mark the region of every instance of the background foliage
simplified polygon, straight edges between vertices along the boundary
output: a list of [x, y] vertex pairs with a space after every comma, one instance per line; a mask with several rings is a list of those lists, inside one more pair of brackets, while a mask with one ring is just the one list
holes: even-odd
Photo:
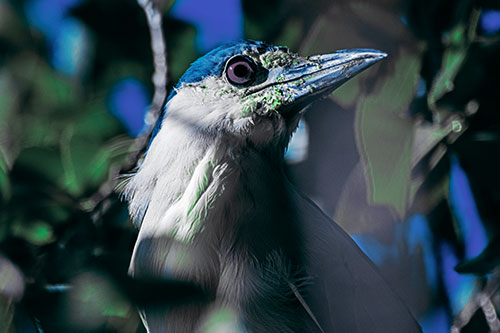
[[[353, 236], [412, 310], [426, 332], [460, 331], [465, 332], [498, 332], [500, 241], [500, 176], [500, 116], [498, 100], [500, 66], [500, 4], [493, 0], [378, 0], [374, 1], [236, 0], [158, 0], [153, 2], [164, 15], [163, 27], [168, 51], [169, 89], [195, 58], [222, 42], [247, 38], [285, 45], [306, 55], [354, 47], [378, 48], [390, 54], [388, 59], [346, 84], [326, 100], [318, 102], [309, 110], [287, 153], [290, 178]], [[126, 207], [111, 190], [115, 183], [109, 180], [128, 164], [134, 138], [149, 131], [143, 120], [154, 92], [151, 77], [154, 69], [147, 20], [135, 0], [0, 0], [0, 331], [47, 332], [91, 331], [128, 332], [144, 331], [134, 306], [197, 297], [197, 289], [175, 282], [135, 281], [127, 277], [127, 268], [136, 233], [128, 218]]]

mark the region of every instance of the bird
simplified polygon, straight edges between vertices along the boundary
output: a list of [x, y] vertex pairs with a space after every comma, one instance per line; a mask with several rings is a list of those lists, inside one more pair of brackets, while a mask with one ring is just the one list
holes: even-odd
[[172, 280], [192, 283], [202, 290], [204, 297], [172, 305], [140, 308], [141, 319], [148, 332], [421, 332], [419, 324], [398, 295], [388, 285], [375, 266], [348, 235], [311, 200], [299, 192], [286, 177], [284, 154], [301, 118], [311, 103], [326, 96], [353, 76], [386, 57], [385, 52], [369, 49], [340, 50], [332, 53], [303, 57], [284, 47], [257, 41], [244, 40], [219, 46], [191, 64], [170, 94], [155, 125], [144, 157], [124, 187], [123, 194], [128, 202], [130, 216], [139, 229], [129, 268], [129, 275], [139, 279]]

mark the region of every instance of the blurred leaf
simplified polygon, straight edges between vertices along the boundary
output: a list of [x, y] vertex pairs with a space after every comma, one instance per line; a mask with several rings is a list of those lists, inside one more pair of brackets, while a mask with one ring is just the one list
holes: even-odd
[[465, 44], [465, 27], [461, 24], [451, 32], [453, 42], [452, 47], [447, 49], [444, 55], [441, 69], [434, 81], [431, 89], [428, 95], [428, 103], [430, 107], [434, 109], [437, 101], [445, 94], [453, 89], [453, 81], [461, 66], [467, 54], [467, 48]]
[[72, 320], [83, 328], [88, 329], [98, 329], [107, 321], [107, 317], [119, 317], [126, 319], [131, 316], [134, 309], [126, 297], [123, 296], [107, 276], [94, 272], [82, 273], [73, 280], [74, 287], [69, 296], [70, 296], [68, 307]]
[[20, 166], [25, 167], [38, 175], [41, 175], [54, 183], [61, 183], [64, 175], [64, 170], [58, 150], [54, 148], [36, 147], [30, 147], [32, 148], [27, 148], [21, 151], [15, 163]]
[[36, 222], [22, 223], [14, 223], [12, 227], [12, 234], [17, 237], [22, 238], [34, 245], [41, 246], [53, 242], [55, 239], [52, 229], [50, 225], [44, 222], [40, 221], [34, 221]]
[[412, 174], [412, 181], [410, 185], [410, 196], [409, 200], [411, 207], [411, 214], [419, 214], [428, 215], [441, 201], [449, 195], [449, 167], [448, 163], [439, 163], [435, 169], [430, 170], [428, 169], [421, 178], [413, 178]]
[[287, 20], [280, 34], [276, 38], [273, 42], [273, 44], [286, 46], [293, 50], [296, 49], [297, 46], [304, 33], [304, 29], [303, 22], [298, 18], [292, 18]]
[[10, 174], [10, 178], [12, 183], [12, 195], [7, 203], [7, 207], [1, 212], [0, 217], [3, 218], [5, 224], [9, 225], [14, 221], [21, 223], [28, 223], [41, 220], [52, 225], [68, 222], [68, 218], [72, 215], [78, 206], [75, 199], [70, 196], [61, 186], [62, 178], [58, 177], [51, 179], [45, 174], [31, 166], [26, 164], [25, 154], [23, 153], [20, 160], [17, 161]]
[[71, 14], [85, 24], [93, 33], [96, 38], [95, 58], [95, 65], [98, 70], [93, 73], [94, 79], [99, 77], [108, 66], [123, 60], [139, 64], [148, 71], [152, 68], [150, 41], [146, 17], [138, 4], [136, 0], [109, 0], [105, 1], [97, 0], [88, 0], [84, 1], [80, 1], [77, 6], [73, 8]]
[[420, 54], [410, 53], [402, 49], [399, 57], [393, 61], [393, 72], [385, 78], [380, 87], [362, 101], [358, 106], [356, 125], [358, 141], [367, 172], [368, 192], [368, 202], [380, 205], [389, 205], [401, 216], [403, 216], [409, 203], [411, 163], [412, 157], [413, 121], [402, 117], [403, 112], [407, 109], [414, 96], [420, 70]]
[[472, 274], [478, 274], [485, 275], [491, 273], [495, 268], [500, 266], [500, 236], [497, 236], [490, 240], [490, 241], [485, 249], [477, 256], [469, 260], [465, 260], [459, 263], [455, 268], [456, 271], [460, 273]]
[[196, 58], [198, 55], [195, 51], [195, 43], [196, 31], [194, 27], [188, 26], [186, 24], [185, 28], [176, 35], [172, 36], [167, 40], [167, 44], [169, 61], [169, 76], [175, 81], [181, 77], [184, 72]]
[[354, 105], [357, 101], [361, 92], [360, 86], [363, 78], [358, 76], [354, 77], [356, 78], [351, 79], [333, 92], [330, 96], [334, 100], [342, 106], [342, 107], [347, 108]]
[[8, 258], [1, 254], [0, 255], [0, 297], [7, 297], [11, 301], [18, 301], [22, 298], [25, 288], [25, 278], [22, 272], [17, 265], [16, 265]]
[[13, 326], [14, 306], [12, 302], [8, 299], [0, 296], [0, 323], [2, 323], [3, 328], [3, 332], [8, 333], [13, 333], [17, 332], [16, 328]]
[[[24, 117], [24, 121], [26, 124], [23, 129], [25, 133], [23, 142], [25, 146], [41, 146], [52, 147], [59, 146], [64, 139], [64, 136], [70, 126], [75, 135], [82, 137], [86, 137], [95, 142], [103, 142], [118, 134], [123, 133], [123, 127], [116, 118], [105, 111], [104, 98], [93, 99], [89, 98], [90, 101], [86, 104], [82, 101], [73, 106], [62, 109], [51, 109], [43, 114], [29, 114]], [[72, 113], [67, 111], [72, 109]]]
[[165, 12], [169, 10], [171, 6], [175, 3], [175, 0], [152, 0], [153, 4], [158, 8], [160, 12]]
[[430, 110], [437, 111], [436, 103], [447, 93], [454, 89], [454, 84], [453, 82], [463, 64], [468, 52], [469, 46], [474, 37], [479, 17], [479, 10], [475, 10], [471, 13], [469, 25], [459, 24], [452, 29], [445, 37], [447, 46], [442, 59], [441, 69], [433, 81], [432, 86], [428, 94], [428, 103]]
[[[429, 208], [446, 196], [447, 188], [439, 185], [447, 182], [449, 170], [441, 170], [440, 174], [444, 179], [438, 179], [432, 176], [432, 189], [429, 193], [429, 179], [431, 171], [436, 168], [448, 151], [447, 145], [453, 142], [465, 131], [467, 124], [463, 121], [462, 116], [454, 112], [449, 112], [443, 109], [439, 112], [440, 118], [431, 123], [426, 121], [416, 121], [413, 140], [411, 188], [410, 193], [410, 204], [416, 198], [420, 206], [424, 201]], [[424, 182], [427, 182], [426, 194], [421, 199], [416, 197], [417, 193]]]
[[5, 200], [6, 200], [10, 197], [11, 191], [10, 181], [8, 176], [8, 172], [5, 155], [3, 151], [2, 147], [0, 147], [0, 196]]
[[377, 48], [391, 55], [403, 45], [409, 47], [416, 44], [414, 39], [407, 30], [401, 21], [398, 15], [384, 7], [367, 1], [351, 1], [347, 3], [333, 2], [328, 9], [321, 14], [312, 27], [301, 48], [301, 53], [306, 54], [310, 54], [331, 52], [336, 49], [357, 48]]
[[[149, 82], [151, 73], [147, 72], [147, 68], [135, 62], [122, 60], [116, 60], [109, 65], [101, 74], [102, 78], [99, 82], [98, 88], [102, 91], [107, 91], [117, 82], [125, 78], [133, 77], [136, 78], [142, 82]], [[98, 96], [93, 102], [94, 106], [96, 102], [100, 101], [100, 96]]]
[[5, 122], [5, 119], [11, 106], [13, 98], [12, 99], [11, 93], [14, 93], [10, 86], [11, 81], [10, 80], [7, 71], [3, 70], [0, 73], [0, 120]]
[[292, 13], [291, 11], [294, 7], [292, 1], [278, 0], [241, 0], [242, 4], [244, 16], [244, 29], [246, 38], [265, 41], [274, 40], [277, 35], [282, 32], [285, 25], [285, 20], [289, 19]]
[[24, 53], [11, 62], [9, 68], [11, 78], [10, 85], [19, 92], [21, 97], [12, 112], [14, 119], [9, 122], [10, 131], [16, 130], [16, 134], [11, 136], [11, 140], [17, 139], [17, 144], [26, 147], [38, 147], [42, 146], [51, 147], [58, 145], [63, 131], [80, 114], [83, 103], [80, 99], [79, 87], [77, 83], [57, 74], [40, 58], [30, 53]]
[[10, 74], [7, 70], [0, 70], [0, 168], [5, 173], [8, 168], [12, 165], [13, 156], [18, 144], [20, 140], [17, 130], [20, 126], [13, 124], [16, 115], [15, 112], [19, 102], [19, 90], [18, 92]]
[[[349, 2], [334, 2], [317, 18], [304, 41], [300, 52], [307, 55], [332, 52], [337, 49], [362, 48], [374, 48], [388, 53], [390, 57], [383, 62], [388, 62], [395, 57], [399, 57], [399, 52], [403, 49], [417, 49], [418, 43], [407, 30], [401, 21], [400, 17], [386, 7], [364, 1], [351, 1]], [[364, 99], [367, 87], [370, 83], [382, 77], [386, 73], [373, 70], [368, 70], [354, 77], [344, 84], [331, 94], [332, 99], [345, 108], [352, 107], [358, 101]]]
[[64, 171], [64, 185], [71, 193], [80, 194], [86, 189], [90, 187], [97, 187], [100, 182], [104, 181], [108, 171], [110, 155], [108, 151], [104, 148], [100, 142], [91, 137], [86, 136], [74, 135], [74, 129], [72, 128], [67, 130], [63, 140], [61, 142], [61, 154]]
[[68, 115], [68, 112], [51, 112], [45, 115], [38, 115], [30, 114], [21, 118], [25, 124], [22, 129], [21, 134], [23, 139], [22, 143], [24, 147], [37, 147], [41, 148], [44, 147], [48, 149], [57, 147], [61, 139], [61, 136], [67, 126], [71, 124], [71, 119], [67, 119], [75, 115]]
[[105, 110], [104, 99], [97, 99], [92, 101], [85, 106], [80, 115], [76, 120], [74, 127], [75, 135], [91, 138], [94, 140], [107, 140], [111, 137], [124, 131], [123, 128], [117, 119], [112, 116]]
[[11, 67], [17, 76], [25, 81], [31, 83], [32, 95], [30, 101], [36, 107], [34, 111], [41, 115], [56, 109], [67, 109], [76, 104], [78, 96], [75, 88], [75, 83], [54, 71], [41, 59], [31, 58], [34, 56], [25, 54], [19, 57], [12, 63]]
[[18, 14], [11, 4], [7, 1], [0, 1], [0, 38], [4, 38], [8, 40], [12, 43], [18, 44], [29, 41], [30, 36], [29, 34], [29, 30], [26, 25], [24, 25], [20, 18]]

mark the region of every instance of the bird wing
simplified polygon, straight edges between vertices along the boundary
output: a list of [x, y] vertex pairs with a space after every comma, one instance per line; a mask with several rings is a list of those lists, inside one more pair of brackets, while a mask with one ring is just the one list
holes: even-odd
[[332, 220], [312, 201], [293, 190], [296, 204], [301, 221], [306, 253], [307, 272], [311, 278], [311, 284], [307, 287], [306, 300], [325, 332], [382, 332], [386, 333], [395, 332], [421, 332], [421, 328], [404, 303], [391, 289], [370, 259], [366, 256], [345, 231]]

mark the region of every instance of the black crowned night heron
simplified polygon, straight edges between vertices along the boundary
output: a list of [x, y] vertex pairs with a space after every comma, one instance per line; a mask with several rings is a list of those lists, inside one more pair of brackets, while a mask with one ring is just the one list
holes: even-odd
[[287, 48], [270, 46], [260, 42], [244, 41], [221, 46], [195, 61], [181, 79], [166, 103], [143, 162], [128, 183], [125, 190], [132, 217], [141, 227], [130, 265], [130, 273], [137, 278], [170, 279], [193, 282], [206, 293], [207, 298], [168, 307], [142, 309], [141, 314], [147, 329], [152, 332], [315, 332], [419, 332], [420, 328], [404, 304], [390, 289], [373, 264], [345, 232], [312, 202], [297, 192], [284, 175], [284, 151], [306, 108], [311, 102], [328, 94], [357, 73], [384, 58], [386, 54], [375, 50], [361, 49], [347, 50], [304, 58], [290, 52]]

